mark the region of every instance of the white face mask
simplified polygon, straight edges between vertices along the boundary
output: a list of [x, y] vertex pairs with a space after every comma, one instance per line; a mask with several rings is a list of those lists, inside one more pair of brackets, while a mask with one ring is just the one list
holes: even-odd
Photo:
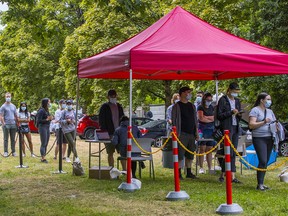
[[6, 102], [11, 102], [11, 97], [7, 97], [5, 98]]
[[272, 101], [270, 100], [266, 100], [265, 104], [264, 104], [266, 108], [268, 108], [272, 105]]
[[175, 105], [178, 101], [179, 103], [179, 99], [177, 99], [174, 101]]
[[115, 104], [117, 103], [117, 98], [109, 98], [109, 102]]
[[198, 96], [197, 95], [196, 100], [197, 103], [201, 103], [202, 99], [202, 97]]
[[232, 98], [233, 97], [237, 97], [238, 95], [238, 93], [231, 93]]
[[62, 104], [61, 106], [63, 110], [64, 109], [66, 108], [66, 104]]
[[206, 101], [205, 104], [208, 108], [212, 103], [211, 101]]
[[26, 110], [26, 107], [21, 107], [21, 110], [24, 111]]
[[71, 105], [67, 105], [67, 109], [70, 110], [72, 110], [73, 106]]
[[189, 102], [190, 99], [191, 101], [192, 95], [190, 92], [186, 97], [186, 98]]

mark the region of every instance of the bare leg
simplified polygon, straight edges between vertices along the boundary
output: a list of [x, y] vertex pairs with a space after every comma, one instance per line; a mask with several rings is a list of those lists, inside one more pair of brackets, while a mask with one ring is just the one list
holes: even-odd
[[[210, 153], [206, 155], [207, 163], [209, 171], [210, 169], [211, 171], [212, 163], [212, 153]], [[210, 151], [212, 148], [212, 146], [206, 146], [206, 152]]]
[[126, 165], [127, 161], [125, 160], [121, 160], [121, 163], [123, 171], [126, 171], [127, 170]]
[[59, 145], [56, 145], [55, 149], [55, 153], [54, 158], [57, 159], [57, 157], [59, 150]]
[[[199, 156], [199, 164], [200, 168], [203, 168], [204, 156]], [[200, 154], [204, 153], [206, 148], [206, 145], [202, 145], [201, 147], [200, 145]]]
[[22, 152], [25, 156], [25, 149], [24, 136], [25, 135], [21, 134], [21, 142], [22, 148]]
[[108, 156], [108, 162], [109, 166], [115, 167], [114, 166], [114, 160], [113, 153], [109, 153]]
[[62, 146], [62, 158], [66, 157], [65, 156], [66, 151], [67, 147], [67, 143], [63, 143]]
[[33, 153], [33, 146], [32, 142], [31, 133], [27, 133], [29, 134], [25, 134], [29, 144], [29, 148], [31, 152], [32, 155]]

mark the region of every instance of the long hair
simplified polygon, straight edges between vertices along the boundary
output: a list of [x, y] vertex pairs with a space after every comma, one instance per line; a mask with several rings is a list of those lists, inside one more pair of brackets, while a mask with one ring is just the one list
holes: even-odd
[[205, 102], [207, 98], [208, 97], [212, 97], [212, 94], [208, 92], [206, 92], [203, 96], [201, 103], [202, 107], [205, 108], [206, 106]]
[[[27, 106], [26, 102], [22, 102], [20, 103], [19, 112], [23, 112], [25, 113], [25, 116], [28, 116], [28, 106]], [[21, 106], [22, 108], [23, 103], [24, 104], [26, 105], [26, 110], [24, 111], [22, 111]]]
[[41, 102], [41, 107], [43, 108], [48, 112], [49, 111], [48, 106], [49, 98], [43, 98]]
[[174, 104], [176, 99], [181, 96], [179, 96], [179, 93], [178, 93], [174, 93], [171, 99], [171, 104]]
[[259, 106], [261, 101], [261, 100], [265, 99], [268, 95], [267, 93], [263, 92], [259, 94], [258, 95], [253, 107]]

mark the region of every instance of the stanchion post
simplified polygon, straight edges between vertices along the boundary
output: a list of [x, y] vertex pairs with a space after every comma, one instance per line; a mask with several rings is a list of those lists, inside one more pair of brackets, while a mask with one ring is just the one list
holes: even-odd
[[225, 136], [224, 141], [225, 164], [226, 184], [226, 203], [219, 206], [216, 211], [217, 214], [225, 215], [230, 214], [241, 214], [243, 211], [242, 207], [237, 204], [232, 202], [232, 180], [231, 161], [231, 148], [230, 143], [228, 139], [229, 135], [229, 130], [225, 130], [224, 132]]
[[176, 135], [177, 135], [176, 127], [174, 125], [172, 128], [173, 133], [172, 138], [173, 154], [174, 172], [174, 177], [175, 191], [171, 191], [167, 194], [166, 199], [170, 201], [174, 201], [190, 199], [189, 195], [184, 191], [180, 191], [180, 185], [179, 172], [178, 153], [178, 148]]
[[140, 189], [138, 185], [132, 182], [131, 164], [132, 160], [131, 162], [132, 143], [132, 125], [128, 126], [127, 137], [127, 155], [126, 159], [127, 167], [127, 171], [126, 182], [121, 183], [121, 184], [118, 188], [118, 190], [122, 190], [126, 192], [133, 192]]
[[59, 156], [58, 155], [59, 159], [59, 167], [58, 171], [52, 172], [55, 174], [64, 174], [68, 173], [64, 171], [62, 169], [62, 153], [63, 137], [63, 132], [61, 127], [59, 127], [58, 131], [58, 135], [57, 140], [58, 144]]
[[15, 167], [18, 168], [28, 168], [28, 166], [23, 165], [23, 161], [22, 148], [22, 142], [24, 138], [22, 135], [20, 128], [19, 126], [18, 130], [19, 142], [19, 155], [20, 165]]

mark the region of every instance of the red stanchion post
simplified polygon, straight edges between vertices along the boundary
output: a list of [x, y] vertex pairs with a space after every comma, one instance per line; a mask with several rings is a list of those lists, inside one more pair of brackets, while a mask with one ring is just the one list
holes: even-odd
[[127, 171], [126, 182], [121, 183], [121, 184], [118, 188], [118, 190], [122, 190], [128, 192], [133, 192], [140, 189], [141, 187], [141, 183], [138, 179], [138, 184], [133, 181], [132, 180], [131, 161], [132, 143], [132, 128], [131, 124], [128, 128], [127, 135], [127, 157], [126, 155]]
[[131, 135], [132, 130], [132, 126], [128, 126], [127, 143], [127, 177], [126, 175], [127, 179], [127, 184], [130, 184], [131, 182], [131, 176], [132, 178], [131, 169], [131, 159], [132, 143], [132, 133]]
[[175, 191], [170, 191], [166, 197], [167, 200], [174, 201], [181, 200], [185, 200], [190, 198], [188, 194], [184, 191], [180, 191], [180, 186], [179, 171], [178, 154], [177, 135], [176, 128], [174, 125], [172, 128], [173, 133], [172, 138], [173, 155], [174, 171], [174, 177]]
[[242, 207], [237, 204], [232, 202], [232, 181], [231, 162], [231, 148], [229, 140], [228, 141], [229, 135], [229, 130], [225, 130], [224, 133], [225, 138], [224, 139], [224, 146], [225, 160], [225, 164], [226, 184], [226, 202], [228, 203], [222, 204], [217, 208], [216, 213], [219, 214], [223, 215], [230, 214], [239, 214], [243, 212], [243, 211]]

